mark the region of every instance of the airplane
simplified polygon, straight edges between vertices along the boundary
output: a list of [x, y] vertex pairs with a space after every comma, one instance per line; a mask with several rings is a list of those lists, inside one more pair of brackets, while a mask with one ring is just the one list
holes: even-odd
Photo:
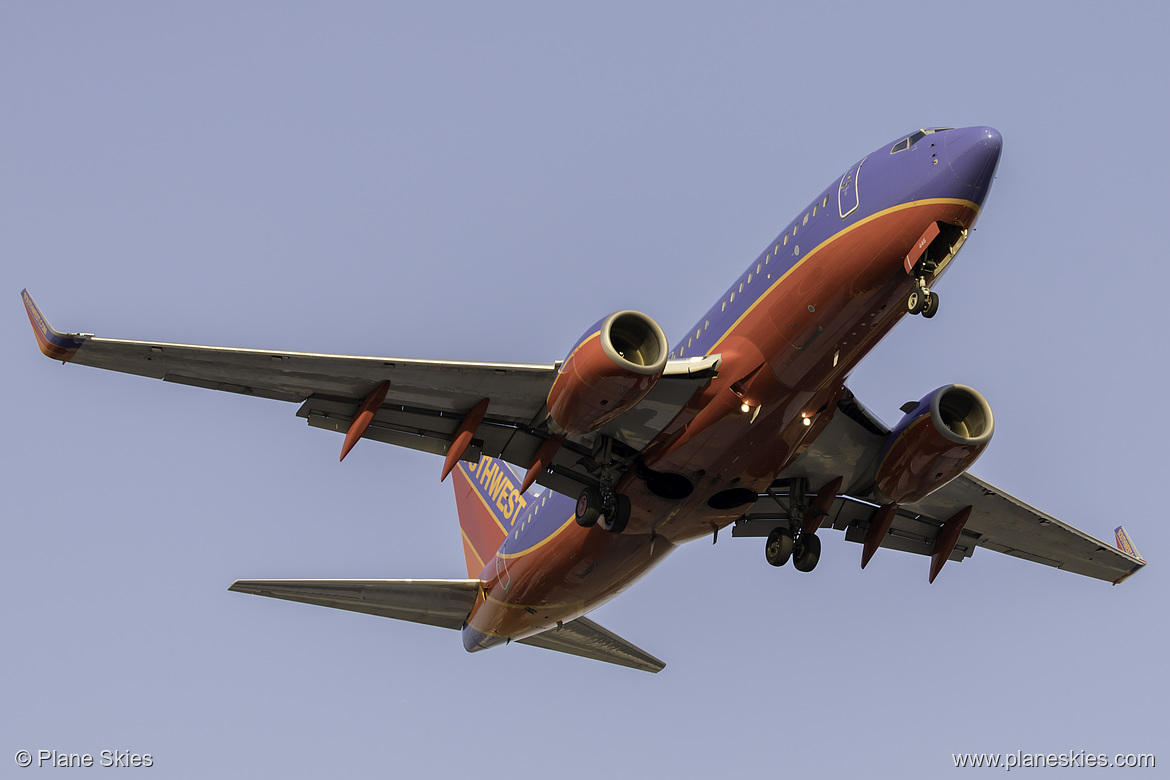
[[457, 629], [468, 652], [515, 641], [655, 673], [664, 662], [585, 617], [654, 568], [679, 545], [730, 528], [732, 536], [763, 538], [767, 563], [812, 572], [821, 555], [820, 530], [833, 528], [860, 545], [863, 569], [881, 547], [930, 557], [928, 581], [933, 582], [947, 561], [964, 561], [979, 547], [1117, 584], [1146, 565], [1122, 527], [1114, 547], [1033, 507], [967, 472], [992, 439], [994, 416], [982, 394], [962, 384], [944, 385], [901, 407], [903, 418], [890, 428], [861, 404], [845, 383], [857, 363], [905, 316], [935, 317], [940, 302], [933, 287], [968, 240], [995, 176], [1003, 140], [993, 127], [923, 128], [884, 144], [848, 168], [791, 220], [672, 348], [657, 322], [636, 310], [617, 311], [596, 321], [556, 363], [518, 364], [331, 355], [120, 340], [54, 330], [26, 290], [21, 295], [42, 353], [57, 360], [297, 404], [308, 425], [345, 434], [341, 460], [364, 438], [442, 456], [441, 480], [452, 476], [468, 577], [442, 580], [238, 580], [231, 590]]

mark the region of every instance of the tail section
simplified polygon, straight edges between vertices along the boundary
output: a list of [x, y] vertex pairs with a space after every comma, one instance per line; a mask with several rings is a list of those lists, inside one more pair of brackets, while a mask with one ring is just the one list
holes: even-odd
[[452, 473], [454, 477], [453, 482], [468, 574], [470, 578], [478, 577], [499, 548], [524, 510], [533, 501], [534, 493], [521, 494], [517, 487], [521, 480], [504, 461], [482, 455], [475, 465], [460, 461]]

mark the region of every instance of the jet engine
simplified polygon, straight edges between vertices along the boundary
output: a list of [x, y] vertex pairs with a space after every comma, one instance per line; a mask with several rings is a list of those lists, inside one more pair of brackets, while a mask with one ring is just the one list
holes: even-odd
[[940, 488], [967, 470], [983, 452], [992, 437], [994, 425], [992, 411], [983, 396], [971, 388], [963, 385], [949, 385], [937, 389], [914, 404], [904, 405], [905, 416], [892, 431], [882, 452], [878, 457], [874, 478], [874, 492], [880, 503], [914, 503]]
[[665, 369], [669, 347], [662, 328], [646, 314], [627, 310], [611, 314], [588, 329], [572, 349], [562, 365], [547, 398], [547, 406], [552, 420], [567, 434], [582, 434], [597, 430], [639, 403], [653, 387]]

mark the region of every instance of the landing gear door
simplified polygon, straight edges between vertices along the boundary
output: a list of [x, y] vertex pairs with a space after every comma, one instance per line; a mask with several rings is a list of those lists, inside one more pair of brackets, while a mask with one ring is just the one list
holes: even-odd
[[842, 177], [839, 184], [837, 197], [840, 217], [844, 219], [859, 208], [859, 201], [858, 180], [861, 167], [867, 158], [863, 159], [848, 170]]

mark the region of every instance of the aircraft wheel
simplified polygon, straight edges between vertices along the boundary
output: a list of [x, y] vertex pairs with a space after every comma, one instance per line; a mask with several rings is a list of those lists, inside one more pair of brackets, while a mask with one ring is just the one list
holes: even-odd
[[912, 315], [920, 314], [923, 311], [925, 303], [925, 296], [920, 288], [916, 287], [908, 295], [906, 303], [908, 312]]
[[818, 563], [821, 549], [820, 540], [815, 534], [807, 533], [801, 535], [793, 547], [793, 565], [799, 572], [811, 572]]
[[616, 494], [614, 498], [613, 507], [610, 513], [604, 514], [601, 520], [601, 525], [603, 529], [612, 533], [620, 533], [624, 531], [628, 523], [631, 512], [631, 503], [629, 498], [622, 494]]
[[787, 528], [777, 527], [768, 536], [765, 547], [765, 555], [769, 564], [776, 567], [783, 566], [789, 559], [793, 553], [794, 541], [791, 531]]
[[922, 316], [928, 319], [934, 317], [938, 310], [938, 295], [933, 292], [925, 294], [923, 301]]
[[578, 499], [575, 512], [576, 521], [580, 526], [588, 528], [596, 524], [602, 513], [603, 501], [600, 491], [595, 488], [588, 487], [583, 490]]

